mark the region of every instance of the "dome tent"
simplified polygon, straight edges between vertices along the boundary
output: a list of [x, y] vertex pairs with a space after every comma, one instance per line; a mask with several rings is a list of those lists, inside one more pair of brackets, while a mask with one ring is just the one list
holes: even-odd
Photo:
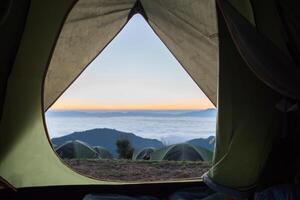
[[132, 159], [135, 160], [149, 160], [152, 152], [156, 149], [152, 147], [147, 147], [149, 148], [144, 148], [134, 152]]
[[97, 152], [99, 157], [102, 159], [112, 159], [113, 157], [113, 156], [108, 149], [105, 148], [100, 146], [94, 146], [93, 149]]
[[199, 147], [191, 144], [186, 143], [182, 143], [180, 144], [176, 144], [165, 147], [161, 149], [156, 150], [152, 153], [151, 154], [151, 160], [166, 160], [185, 161], [211, 161], [212, 157], [212, 152], [204, 148]]
[[54, 149], [55, 149], [59, 146], [57, 145], [52, 143], [53, 150]]
[[99, 157], [98, 153], [87, 144], [81, 141], [77, 140], [73, 141], [68, 141], [65, 143], [56, 148], [56, 150], [55, 150], [60, 157], [64, 159], [95, 159], [99, 158]]
[[[44, 189], [57, 194], [58, 186], [70, 188], [68, 195], [77, 194], [76, 186], [94, 186], [100, 188], [105, 185], [107, 189], [130, 187], [129, 184], [95, 180], [75, 173], [62, 163], [54, 153], [44, 127], [43, 113], [61, 94], [128, 21], [134, 13], [141, 13], [153, 29], [203, 91], [218, 108], [217, 133], [212, 167], [204, 177], [205, 183], [215, 190], [236, 195], [251, 195], [259, 188], [282, 183], [293, 183], [299, 167], [299, 112], [297, 108], [299, 101], [299, 60], [300, 56], [299, 27], [298, 0], [188, 0], [184, 1], [180, 0], [47, 0], [3, 0], [0, 12], [0, 46], [1, 58], [0, 91], [0, 180], [9, 187], [18, 189], [16, 193], [25, 195], [22, 190], [27, 191], [26, 195], [36, 194], [30, 197], [40, 198], [35, 192]], [[163, 183], [151, 184], [149, 191], [156, 193]], [[173, 185], [186, 186], [188, 182], [174, 183], [165, 183], [169, 188]], [[138, 183], [130, 190], [134, 193], [135, 187], [149, 187]], [[197, 184], [205, 187], [200, 180], [192, 180]], [[66, 194], [68, 190], [64, 190], [59, 194]]]

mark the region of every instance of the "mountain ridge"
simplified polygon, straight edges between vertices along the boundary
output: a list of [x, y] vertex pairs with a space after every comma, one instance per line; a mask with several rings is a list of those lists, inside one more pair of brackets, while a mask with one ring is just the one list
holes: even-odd
[[[115, 129], [101, 128], [97, 128], [78, 132], [74, 132], [70, 134], [60, 137], [52, 138], [51, 141], [53, 145], [59, 146], [63, 144], [68, 141], [75, 140], [79, 140], [84, 142], [92, 146], [101, 146], [108, 149], [115, 157], [117, 154], [117, 149], [115, 144], [118, 139], [123, 138], [127, 138], [131, 143], [133, 147], [137, 150], [148, 147], [160, 148], [164, 146], [162, 142], [156, 139], [144, 138], [136, 135], [132, 133], [119, 131]], [[214, 140], [215, 136], [211, 136], [207, 138], [198, 138], [186, 141], [188, 143], [206, 148], [209, 150], [213, 150]]]
[[215, 117], [217, 111], [213, 108], [209, 108], [211, 109], [197, 110], [180, 110], [174, 111], [174, 110], [171, 112], [167, 110], [153, 110], [127, 111], [80, 111], [76, 110], [62, 111], [49, 111], [46, 113], [47, 117]]
[[74, 132], [68, 135], [67, 135], [60, 137], [52, 138], [51, 140], [53, 144], [58, 146], [63, 144], [68, 141], [73, 140], [79, 140], [84, 142], [92, 146], [101, 146], [108, 149], [112, 154], [117, 155], [115, 141], [116, 143], [117, 139], [123, 138], [127, 138], [135, 149], [141, 149], [145, 147], [146, 146], [157, 148], [163, 147], [163, 143], [160, 141], [156, 139], [143, 138], [132, 133], [130, 133], [119, 131], [114, 129], [102, 128], [95, 128], [97, 129], [92, 129], [80, 132]]

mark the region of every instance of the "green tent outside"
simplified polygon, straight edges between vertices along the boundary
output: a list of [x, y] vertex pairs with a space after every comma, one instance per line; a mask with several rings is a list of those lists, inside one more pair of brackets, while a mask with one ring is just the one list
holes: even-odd
[[150, 147], [146, 148], [144, 148], [134, 152], [132, 159], [135, 160], [150, 160], [151, 153], [156, 150], [154, 149], [156, 148]]
[[212, 152], [204, 148], [190, 144], [186, 143], [180, 143], [182, 144], [177, 144], [171, 145], [154, 151], [151, 154], [150, 160], [169, 160], [184, 161], [182, 160], [191, 161], [211, 161], [212, 157]]
[[99, 157], [102, 159], [112, 159], [113, 157], [113, 156], [109, 150], [103, 147], [99, 146], [94, 146], [93, 149], [97, 152]]
[[56, 152], [61, 158], [66, 159], [98, 159], [99, 157], [98, 153], [87, 144], [81, 141], [76, 140], [74, 141], [69, 141], [61, 145], [55, 149]]

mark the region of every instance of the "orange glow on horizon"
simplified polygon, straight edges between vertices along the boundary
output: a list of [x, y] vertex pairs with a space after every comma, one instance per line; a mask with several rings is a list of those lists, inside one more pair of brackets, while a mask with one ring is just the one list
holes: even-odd
[[164, 103], [158, 104], [118, 104], [84, 104], [77, 102], [78, 103], [70, 102], [57, 102], [49, 109], [52, 110], [197, 110], [202, 109], [215, 108], [215, 106], [208, 100], [200, 99], [203, 100], [199, 102], [199, 100], [195, 102], [196, 101], [189, 102], [183, 103], [185, 102], [176, 102], [168, 104]]

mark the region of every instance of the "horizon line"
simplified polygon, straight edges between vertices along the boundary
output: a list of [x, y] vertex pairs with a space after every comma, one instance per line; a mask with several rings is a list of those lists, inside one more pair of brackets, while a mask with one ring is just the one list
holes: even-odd
[[87, 109], [73, 108], [71, 109], [53, 108], [46, 111], [192, 111], [201, 110], [218, 109], [215, 107], [210, 107], [208, 108], [186, 108], [168, 109], [149, 109], [145, 108], [145, 109], [140, 108], [132, 109]]
[[206, 103], [202, 105], [188, 104], [145, 104], [136, 105], [134, 104], [120, 105], [102, 105], [102, 106], [95, 104], [79, 105], [69, 104], [63, 103], [65, 104], [57, 104], [51, 107], [50, 110], [89, 110], [93, 111], [98, 110], [106, 110], [110, 111], [119, 110], [167, 110], [201, 110], [213, 108], [217, 108], [210, 102]]

